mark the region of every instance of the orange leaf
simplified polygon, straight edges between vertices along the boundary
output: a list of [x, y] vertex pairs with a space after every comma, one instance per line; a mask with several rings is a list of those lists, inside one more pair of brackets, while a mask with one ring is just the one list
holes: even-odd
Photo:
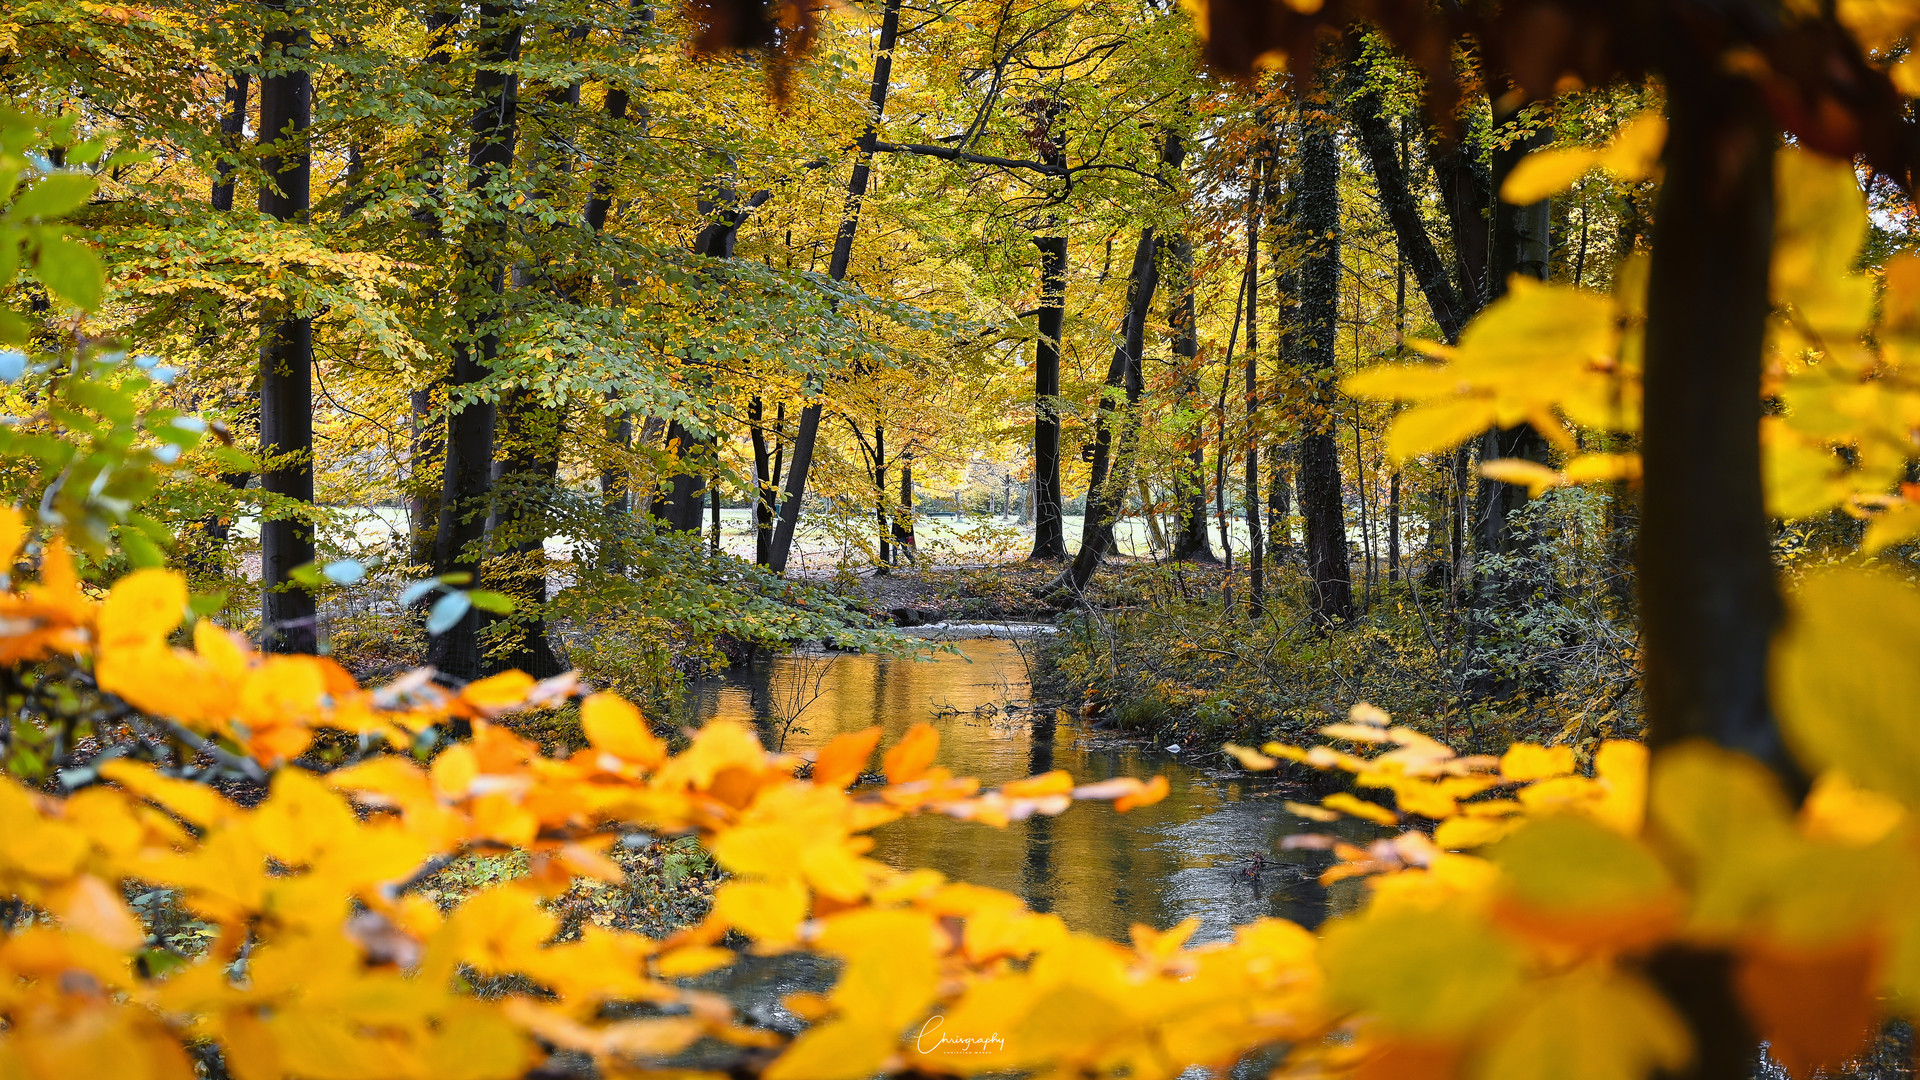
[[1122, 796], [1114, 801], [1114, 811], [1124, 813], [1136, 808], [1153, 805], [1163, 800], [1169, 794], [1169, 784], [1164, 775], [1156, 775], [1137, 791]]
[[1872, 1033], [1875, 1011], [1873, 984], [1874, 951], [1868, 942], [1857, 941], [1817, 950], [1786, 949], [1763, 941], [1742, 954], [1734, 977], [1738, 994], [1759, 1035], [1770, 1044], [1770, 1051], [1795, 1078], [1810, 1078], [1819, 1069], [1833, 1070], [1863, 1051]]
[[856, 780], [876, 747], [883, 729], [875, 724], [863, 730], [838, 736], [820, 750], [811, 777], [816, 786], [844, 789]]
[[579, 707], [583, 732], [594, 748], [651, 770], [657, 768], [666, 758], [666, 744], [651, 732], [637, 708], [614, 694], [596, 693], [584, 699]]
[[892, 784], [906, 783], [920, 778], [932, 764], [939, 745], [939, 733], [928, 723], [922, 722], [914, 725], [900, 742], [888, 751], [883, 759], [884, 773]]

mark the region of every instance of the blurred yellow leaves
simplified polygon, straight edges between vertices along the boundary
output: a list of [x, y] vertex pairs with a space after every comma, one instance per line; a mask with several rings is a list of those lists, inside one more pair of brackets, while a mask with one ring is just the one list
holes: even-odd
[[1574, 440], [1561, 418], [1596, 429], [1630, 431], [1638, 428], [1640, 411], [1638, 371], [1622, 355], [1622, 318], [1612, 298], [1583, 289], [1547, 284], [1516, 275], [1505, 294], [1469, 325], [1457, 346], [1415, 341], [1412, 347], [1439, 363], [1377, 365], [1349, 377], [1342, 386], [1356, 397], [1414, 403], [1397, 416], [1387, 438], [1387, 453], [1396, 462], [1449, 448], [1488, 429], [1529, 423], [1561, 450], [1574, 451]]
[[1666, 120], [1650, 111], [1625, 122], [1610, 142], [1602, 148], [1570, 147], [1550, 148], [1529, 153], [1509, 172], [1499, 194], [1507, 202], [1524, 206], [1564, 192], [1587, 173], [1599, 168], [1620, 181], [1637, 182], [1654, 175], [1667, 136]]

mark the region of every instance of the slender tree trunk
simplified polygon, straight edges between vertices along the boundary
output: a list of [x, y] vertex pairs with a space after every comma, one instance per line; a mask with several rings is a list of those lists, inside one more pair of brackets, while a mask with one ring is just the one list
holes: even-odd
[[1292, 456], [1290, 443], [1276, 441], [1267, 447], [1267, 549], [1270, 562], [1276, 566], [1292, 557], [1293, 551], [1291, 518], [1292, 512], [1291, 500], [1292, 480], [1288, 466]]
[[[505, 281], [503, 254], [509, 242], [508, 225], [493, 214], [473, 220], [465, 229], [455, 290], [463, 300], [464, 324], [454, 335], [440, 516], [436, 532], [435, 563], [440, 572], [464, 572], [477, 584], [481, 583], [496, 420], [494, 404], [476, 395], [477, 387], [490, 376], [498, 350]], [[485, 3], [478, 8], [481, 64], [474, 77], [474, 112], [469, 150], [469, 190], [480, 191], [504, 179], [511, 167], [518, 122], [516, 81], [506, 68], [518, 58], [522, 26], [505, 4]], [[472, 610], [431, 643], [427, 661], [452, 678], [473, 678], [485, 671], [479, 643], [480, 612]]]
[[213, 210], [223, 213], [232, 211], [234, 203], [236, 166], [227, 155], [237, 154], [241, 148], [248, 111], [250, 76], [248, 72], [240, 70], [229, 73], [224, 94], [226, 109], [221, 121], [221, 128], [223, 155], [217, 166], [210, 193], [210, 203]]
[[[756, 491], [754, 509], [756, 565], [765, 566], [768, 562], [776, 506], [774, 502], [780, 483], [780, 467], [777, 448], [770, 454], [764, 422], [764, 403], [757, 393], [749, 403], [749, 424], [754, 456]], [[779, 441], [785, 418], [785, 406], [783, 402], [778, 405], [774, 425], [775, 443]]]
[[[247, 117], [250, 76], [245, 70], [229, 73], [224, 95], [227, 109], [221, 121], [223, 155], [236, 155], [242, 148]], [[210, 206], [216, 213], [228, 213], [234, 208], [236, 164], [228, 157], [223, 156], [218, 164], [210, 193]], [[229, 515], [213, 514], [204, 519], [205, 534], [213, 541], [223, 544], [230, 538], [232, 519]], [[251, 475], [248, 471], [221, 472], [220, 481], [236, 491], [245, 488]], [[245, 411], [257, 413], [257, 404], [248, 404]], [[207, 333], [206, 345], [213, 345], [212, 330]], [[257, 399], [257, 391], [249, 386], [248, 395]]]
[[1272, 201], [1269, 173], [1274, 160], [1272, 152], [1263, 149], [1255, 161], [1249, 185], [1246, 236], [1245, 290], [1246, 296], [1246, 348], [1244, 366], [1244, 395], [1246, 419], [1243, 454], [1244, 482], [1244, 512], [1249, 531], [1247, 566], [1249, 571], [1248, 614], [1254, 621], [1263, 617], [1265, 598], [1264, 550], [1259, 475], [1260, 450], [1258, 418], [1259, 408], [1258, 364], [1259, 278], [1258, 253], [1263, 201]]
[[[283, 303], [271, 315], [260, 352], [260, 416], [262, 453], [276, 461], [262, 473], [262, 488], [269, 494], [310, 508], [314, 498], [312, 403], [312, 322]], [[306, 29], [284, 26], [267, 33], [262, 47], [261, 136], [263, 175], [258, 211], [280, 221], [303, 222], [308, 214], [311, 152], [307, 142], [311, 115], [311, 75], [305, 66], [311, 39]], [[262, 645], [273, 652], [314, 653], [317, 647], [317, 613], [313, 596], [291, 579], [290, 571], [316, 558], [312, 519], [282, 513], [262, 521], [260, 535], [263, 574]], [[269, 6], [277, 17], [287, 17], [285, 0], [274, 0]]]
[[1040, 253], [1041, 303], [1037, 321], [1038, 336], [1035, 348], [1035, 376], [1036, 412], [1034, 441], [1035, 483], [1035, 530], [1031, 561], [1057, 561], [1066, 559], [1061, 483], [1059, 397], [1061, 337], [1063, 333], [1068, 265], [1067, 239], [1064, 235], [1034, 239]]
[[1389, 483], [1388, 524], [1388, 584], [1398, 583], [1400, 573], [1400, 549], [1401, 535], [1400, 522], [1402, 507], [1401, 487], [1403, 475], [1396, 469], [1391, 475]]
[[[883, 114], [890, 83], [894, 48], [897, 40], [902, 0], [886, 0], [873, 69], [867, 122], [859, 141], [855, 162], [848, 184], [844, 208], [829, 266], [829, 277], [836, 282], [844, 280], [849, 266], [862, 203], [868, 188], [879, 120]], [[769, 569], [776, 574], [784, 573], [799, 520], [817, 439], [823, 405], [817, 398], [805, 404], [794, 439], [792, 457], [769, 558]]]
[[884, 428], [876, 422], [874, 438], [874, 460], [873, 477], [876, 495], [876, 509], [879, 563], [882, 571], [892, 563], [891, 542], [891, 527], [887, 512], [887, 498], [888, 494]]
[[896, 547], [903, 557], [917, 563], [917, 546], [913, 528], [913, 503], [914, 493], [912, 473], [913, 454], [909, 449], [900, 455], [900, 496], [899, 509], [894, 521], [894, 536]]
[[1137, 410], [1143, 387], [1141, 358], [1145, 325], [1157, 279], [1157, 241], [1153, 229], [1145, 229], [1139, 239], [1128, 280], [1127, 301], [1119, 343], [1111, 362], [1099, 408], [1081, 542], [1070, 566], [1044, 589], [1042, 593], [1076, 595], [1084, 590], [1112, 544], [1114, 526], [1124, 506], [1139, 437]]

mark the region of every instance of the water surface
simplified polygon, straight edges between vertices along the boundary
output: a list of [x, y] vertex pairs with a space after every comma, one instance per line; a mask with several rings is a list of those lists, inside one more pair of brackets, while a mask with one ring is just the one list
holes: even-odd
[[[1059, 768], [1083, 782], [1118, 776], [1167, 776], [1171, 794], [1157, 805], [1118, 815], [1106, 804], [1078, 804], [1062, 815], [997, 828], [933, 816], [903, 820], [876, 831], [873, 857], [900, 868], [931, 867], [951, 877], [1021, 895], [1034, 910], [1057, 912], [1073, 928], [1124, 941], [1133, 922], [1164, 929], [1192, 916], [1201, 919], [1195, 942], [1225, 939], [1235, 926], [1269, 914], [1315, 926], [1327, 912], [1330, 898], [1314, 879], [1330, 858], [1318, 852], [1281, 852], [1278, 841], [1287, 834], [1320, 828], [1283, 810], [1282, 799], [1299, 796], [1271, 778], [1236, 772], [1214, 747], [1148, 748], [1030, 703], [1024, 649], [1033, 643], [977, 638], [952, 643], [958, 651], [918, 661], [832, 653], [800, 653], [767, 659], [691, 689], [690, 722], [724, 718], [755, 725], [768, 745], [796, 752], [816, 749], [839, 734], [881, 724], [888, 747], [917, 722], [931, 721], [943, 736], [936, 764], [991, 785]], [[1338, 886], [1331, 904], [1342, 908], [1352, 899]]]

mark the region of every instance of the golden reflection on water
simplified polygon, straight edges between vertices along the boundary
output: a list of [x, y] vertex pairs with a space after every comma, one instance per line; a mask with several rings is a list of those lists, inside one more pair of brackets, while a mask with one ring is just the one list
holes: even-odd
[[694, 724], [720, 717], [754, 725], [768, 743], [796, 752], [815, 749], [839, 734], [879, 723], [887, 747], [916, 722], [931, 721], [943, 735], [937, 764], [990, 785], [1062, 767], [1080, 781], [1164, 773], [1171, 793], [1162, 803], [1120, 816], [1103, 804], [1077, 805], [1058, 818], [1041, 818], [999, 829], [934, 817], [903, 820], [876, 831], [874, 857], [898, 867], [928, 866], [957, 879], [1022, 895], [1033, 909], [1056, 911], [1074, 928], [1124, 940], [1132, 922], [1165, 928], [1193, 915], [1202, 919], [1195, 941], [1226, 938], [1234, 926], [1269, 914], [1317, 925], [1331, 899], [1313, 879], [1329, 860], [1321, 853], [1279, 851], [1280, 837], [1314, 827], [1282, 809], [1282, 785], [1269, 778], [1234, 773], [1213, 747], [1184, 747], [1178, 756], [1086, 728], [1080, 721], [1045, 710], [1035, 717], [1024, 708], [1030, 687], [1019, 647], [1006, 640], [974, 639], [956, 643], [960, 652], [914, 661], [859, 655], [802, 653], [765, 660], [694, 688], [689, 704]]

